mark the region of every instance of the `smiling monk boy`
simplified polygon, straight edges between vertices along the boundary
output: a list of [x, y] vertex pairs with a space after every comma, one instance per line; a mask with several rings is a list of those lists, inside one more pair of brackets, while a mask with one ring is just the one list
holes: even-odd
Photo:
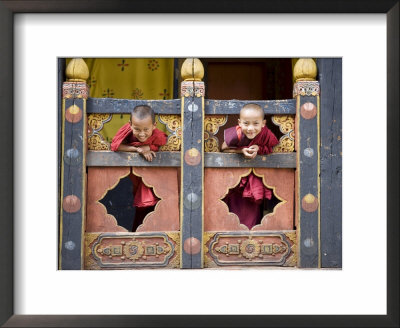
[[[224, 130], [224, 141], [221, 147], [222, 151], [227, 152], [242, 153], [245, 158], [252, 159], [259, 155], [269, 154], [273, 151], [273, 147], [279, 143], [278, 138], [265, 126], [266, 122], [263, 109], [258, 104], [247, 104], [241, 109], [238, 121], [238, 125]], [[262, 216], [262, 206], [264, 198], [271, 199], [272, 195], [272, 191], [263, 185], [262, 179], [251, 173], [247, 176], [242, 178], [240, 182], [235, 188], [231, 189], [224, 200], [227, 204], [230, 211], [238, 215], [240, 222], [245, 225], [250, 229], [255, 225], [260, 223]]]
[[[143, 156], [147, 161], [152, 161], [156, 154], [160, 146], [165, 145], [167, 141], [167, 137], [165, 133], [156, 128], [155, 116], [151, 107], [146, 105], [138, 105], [131, 111], [130, 121], [120, 128], [112, 140], [111, 146], [111, 150], [115, 151], [136, 152]], [[152, 190], [143, 183], [141, 178], [131, 174], [130, 177], [133, 183], [134, 189], [134, 200], [133, 205], [136, 211], [132, 231], [136, 231], [137, 227], [142, 223], [145, 216], [153, 210], [159, 199], [154, 194]]]

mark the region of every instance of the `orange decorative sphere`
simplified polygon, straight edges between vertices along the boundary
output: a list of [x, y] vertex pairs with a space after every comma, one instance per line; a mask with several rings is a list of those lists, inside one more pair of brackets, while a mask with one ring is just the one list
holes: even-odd
[[197, 238], [191, 237], [189, 238], [187, 238], [184, 242], [184, 251], [188, 254], [197, 254], [200, 252], [201, 246], [200, 242]]
[[81, 206], [81, 202], [79, 198], [77, 196], [73, 195], [67, 195], [63, 200], [63, 208], [65, 212], [70, 213], [74, 213], [80, 210]]
[[313, 103], [307, 102], [308, 103], [304, 103], [301, 107], [301, 116], [305, 119], [311, 119], [315, 117], [317, 113], [317, 109], [315, 105]]
[[317, 210], [318, 208], [319, 203], [317, 198], [313, 195], [312, 194], [308, 194], [304, 196], [302, 200], [302, 209], [307, 212], [313, 212]]

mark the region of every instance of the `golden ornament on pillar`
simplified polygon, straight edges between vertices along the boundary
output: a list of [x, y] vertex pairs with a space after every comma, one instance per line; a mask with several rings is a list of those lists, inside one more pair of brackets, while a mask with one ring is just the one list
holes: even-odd
[[200, 60], [196, 58], [187, 58], [183, 63], [181, 69], [181, 76], [183, 80], [188, 81], [201, 81], [204, 75], [204, 69], [202, 64]]
[[314, 60], [310, 58], [300, 58], [296, 63], [293, 70], [293, 74], [295, 81], [312, 81], [316, 80], [317, 72], [317, 68], [316, 64]]
[[74, 82], [86, 82], [89, 76], [89, 72], [88, 67], [84, 60], [81, 58], [73, 58], [69, 63], [66, 68], [66, 71], [67, 81]]

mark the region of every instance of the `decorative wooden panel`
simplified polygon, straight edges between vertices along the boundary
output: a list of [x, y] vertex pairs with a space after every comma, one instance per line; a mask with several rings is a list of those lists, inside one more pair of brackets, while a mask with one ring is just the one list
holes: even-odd
[[99, 202], [106, 194], [109, 190], [114, 188], [119, 183], [120, 179], [129, 175], [131, 171], [130, 167], [88, 167], [88, 180], [87, 205], [86, 232], [127, 232], [127, 230], [117, 224], [117, 221], [114, 216], [108, 214], [105, 206]]
[[297, 252], [296, 231], [264, 231], [262, 232], [211, 232], [205, 233], [204, 240], [204, 251], [205, 267], [243, 266], [295, 266], [297, 262]]
[[263, 178], [264, 185], [272, 189], [276, 197], [281, 201], [275, 208], [273, 212], [263, 217], [261, 224], [253, 227], [251, 231], [270, 230], [293, 230], [294, 190], [294, 170], [290, 169], [282, 169], [260, 168], [253, 169], [245, 168], [233, 168], [225, 169], [207, 168], [205, 171], [205, 198], [204, 200], [206, 205], [204, 213], [204, 231], [228, 231], [249, 230], [246, 226], [240, 223], [239, 218], [234, 214], [229, 212], [228, 206], [222, 200], [226, 195], [230, 189], [237, 185], [242, 177], [247, 175], [252, 172]]
[[136, 175], [141, 177], [145, 185], [152, 187], [155, 194], [160, 200], [157, 204], [155, 210], [147, 215], [142, 224], [137, 229], [138, 232], [153, 231], [179, 231], [179, 204], [178, 181], [177, 168], [161, 168], [139, 167], [133, 167], [132, 172]]
[[120, 269], [143, 268], [178, 268], [180, 255], [180, 239], [179, 232], [151, 232], [139, 233], [85, 233], [85, 259], [84, 268], [89, 270], [100, 269]]
[[[144, 220], [143, 224], [137, 228], [137, 232], [152, 231], [179, 231], [178, 186], [177, 168], [154, 168], [136, 167], [132, 169], [132, 173], [141, 177], [145, 185], [152, 187], [155, 194], [160, 200], [157, 204], [154, 212], [148, 214]], [[87, 215], [86, 232], [109, 232], [128, 231], [119, 225], [113, 215], [108, 214], [104, 205], [99, 202], [106, 194], [109, 190], [114, 188], [119, 182], [121, 178], [125, 177], [131, 173], [131, 167], [88, 167], [88, 200]]]

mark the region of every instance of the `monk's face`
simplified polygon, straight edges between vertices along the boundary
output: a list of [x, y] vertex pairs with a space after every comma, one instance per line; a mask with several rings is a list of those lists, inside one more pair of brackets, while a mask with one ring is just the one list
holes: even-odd
[[238, 119], [238, 123], [244, 133], [248, 139], [253, 139], [260, 133], [262, 128], [265, 126], [266, 122], [264, 119], [264, 115], [263, 111], [256, 108], [248, 108], [246, 109], [242, 109], [240, 113], [240, 118]]
[[142, 119], [140, 119], [134, 115], [132, 115], [131, 120], [131, 127], [133, 134], [140, 142], [144, 142], [145, 141], [152, 135], [153, 131], [157, 124], [152, 122], [151, 116], [148, 116]]

